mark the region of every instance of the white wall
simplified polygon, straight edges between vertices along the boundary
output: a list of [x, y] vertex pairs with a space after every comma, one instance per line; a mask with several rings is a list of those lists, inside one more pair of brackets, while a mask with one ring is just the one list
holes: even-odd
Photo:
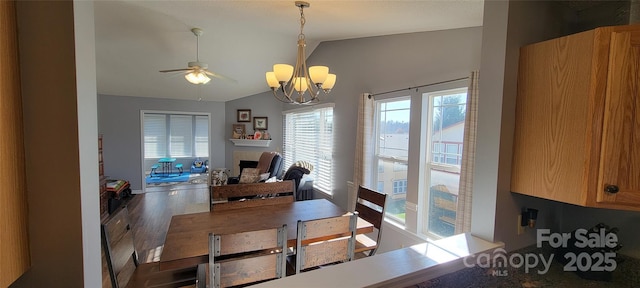
[[87, 1], [74, 2], [74, 23], [76, 70], [79, 151], [80, 163], [80, 179], [82, 218], [83, 278], [85, 287], [94, 286], [102, 277], [102, 267], [101, 262], [95, 260], [101, 257], [100, 245], [101, 241], [99, 209], [94, 209], [99, 202], [99, 189], [97, 185], [99, 182], [97, 157], [96, 152], [98, 148], [97, 121], [97, 95], [94, 24], [93, 2]]

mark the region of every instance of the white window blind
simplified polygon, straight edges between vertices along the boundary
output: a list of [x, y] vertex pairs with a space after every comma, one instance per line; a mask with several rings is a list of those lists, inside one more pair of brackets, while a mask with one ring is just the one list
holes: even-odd
[[170, 153], [172, 157], [184, 157], [191, 156], [192, 148], [192, 123], [192, 115], [170, 115]]
[[144, 135], [144, 152], [145, 158], [154, 159], [168, 157], [209, 157], [209, 144], [208, 140], [209, 128], [209, 115], [177, 114], [151, 113], [144, 113], [143, 119]]
[[284, 122], [284, 128], [283, 151], [285, 162], [285, 167], [290, 167], [295, 161], [306, 161], [312, 164], [314, 168], [310, 175], [314, 178], [314, 188], [328, 194], [332, 194], [333, 184], [333, 106], [325, 106], [320, 108], [314, 108], [289, 112], [285, 113]]
[[165, 157], [167, 133], [166, 128], [166, 115], [160, 114], [144, 114], [144, 153], [145, 158], [160, 158]]
[[195, 157], [209, 157], [208, 132], [208, 127], [209, 121], [208, 116], [195, 116]]

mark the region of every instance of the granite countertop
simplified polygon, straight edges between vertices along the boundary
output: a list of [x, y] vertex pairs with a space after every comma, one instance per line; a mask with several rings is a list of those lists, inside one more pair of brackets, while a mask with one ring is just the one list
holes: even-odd
[[[601, 281], [584, 279], [574, 272], [564, 271], [564, 264], [558, 261], [559, 256], [556, 252], [548, 270], [542, 274], [537, 274], [544, 269], [543, 263], [532, 269], [527, 272], [524, 267], [516, 268], [512, 267], [498, 268], [482, 268], [477, 266], [452, 273], [412, 286], [412, 288], [462, 287], [555, 287], [583, 288], [588, 287], [640, 287], [640, 259], [631, 258], [618, 253], [615, 259], [617, 267], [611, 274], [611, 281]], [[508, 253], [508, 258], [515, 254], [524, 255], [531, 253], [544, 256], [546, 260], [555, 251], [551, 248], [538, 248], [534, 245]]]

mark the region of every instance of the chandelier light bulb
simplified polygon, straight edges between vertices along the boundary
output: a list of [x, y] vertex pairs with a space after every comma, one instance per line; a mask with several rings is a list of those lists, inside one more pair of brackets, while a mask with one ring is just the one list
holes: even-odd
[[272, 71], [270, 72], [266, 72], [266, 80], [270, 88], [275, 88], [277, 89], [280, 85], [280, 84], [275, 74], [276, 73]]
[[291, 78], [293, 76], [294, 68], [293, 66], [286, 64], [277, 64], [273, 65], [273, 71], [275, 74], [276, 79], [280, 82], [288, 82]]
[[308, 85], [305, 77], [295, 77], [293, 80], [293, 85], [295, 90], [299, 93], [303, 93], [308, 90]]
[[325, 82], [323, 82], [322, 86], [323, 90], [327, 91], [331, 90], [334, 86], [336, 82], [336, 75], [334, 74], [328, 74], [326, 79]]
[[327, 77], [329, 71], [329, 67], [325, 66], [313, 66], [309, 68], [309, 75], [313, 83], [317, 84], [321, 84], [324, 83]]

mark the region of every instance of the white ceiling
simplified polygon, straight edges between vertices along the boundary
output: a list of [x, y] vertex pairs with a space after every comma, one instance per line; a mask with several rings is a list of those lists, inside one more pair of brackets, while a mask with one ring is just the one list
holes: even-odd
[[[227, 101], [268, 91], [264, 75], [276, 63], [295, 64], [296, 45], [300, 22], [299, 10], [292, 1], [221, 1], [217, 0], [199, 1], [135, 1], [95, 1], [96, 58], [98, 94], [212, 101]], [[304, 10], [306, 21], [304, 31], [307, 41], [307, 55], [321, 42], [325, 41], [405, 33], [482, 26], [483, 0], [395, 1], [342, 1], [310, 0], [311, 7]], [[196, 60], [196, 39], [190, 30], [194, 27], [202, 28], [205, 32], [200, 38], [199, 60], [208, 63], [210, 70], [238, 80], [234, 83], [214, 78], [206, 85], [189, 84], [180, 74], [160, 74], [159, 70], [186, 68], [187, 62]]]

